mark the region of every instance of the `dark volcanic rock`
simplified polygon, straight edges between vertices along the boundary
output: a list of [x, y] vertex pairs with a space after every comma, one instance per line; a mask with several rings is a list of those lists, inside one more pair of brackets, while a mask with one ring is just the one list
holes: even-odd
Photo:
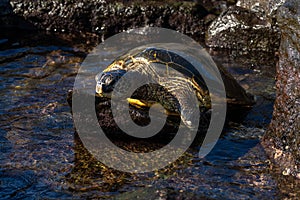
[[283, 174], [287, 175], [291, 174], [299, 178], [300, 178], [300, 101], [300, 24], [300, 2], [297, 0], [288, 0], [279, 10], [277, 17], [278, 22], [282, 32], [282, 38], [280, 48], [280, 59], [277, 68], [277, 96], [272, 121], [269, 130], [265, 136], [264, 141], [266, 149], [274, 160], [283, 168]]
[[13, 13], [12, 8], [9, 2], [9, 0], [0, 0], [0, 16], [7, 15], [9, 15]]
[[15, 16], [13, 12], [13, 9], [9, 1], [10, 0], [0, 0], [0, 27], [1, 29], [12, 28], [30, 29], [34, 29], [34, 27], [29, 23], [23, 20], [22, 17]]
[[102, 36], [107, 37], [131, 28], [147, 26], [155, 26], [173, 29], [197, 38], [204, 36], [204, 22], [203, 17], [208, 14], [204, 7], [194, 8], [195, 3], [191, 2], [168, 2], [166, 3], [160, 2], [149, 4], [138, 2], [124, 3], [116, 1], [94, 0], [96, 1], [82, 0], [70, 0], [66, 1], [54, 0], [39, 1], [19, 0], [12, 0], [11, 2], [15, 14], [23, 17], [29, 22], [33, 24], [38, 28], [45, 30], [60, 32], [92, 32]]
[[236, 5], [240, 7], [242, 7], [252, 11], [260, 13], [260, 15], [263, 15], [264, 17], [268, 17], [269, 19], [276, 18], [276, 14], [278, 9], [286, 0], [239, 0]]
[[[257, 50], [262, 51], [273, 52], [277, 50], [280, 42], [280, 34], [279, 30], [274, 21], [270, 19], [268, 14], [269, 4], [265, 1], [257, 1], [261, 3], [260, 4], [256, 2], [244, 0], [237, 3], [238, 6], [233, 6], [223, 13], [209, 26], [206, 37], [206, 44], [211, 47], [225, 48], [232, 49], [236, 49], [246, 51], [250, 51]], [[271, 9], [275, 9], [275, 4]]]
[[199, 5], [203, 6], [209, 13], [217, 15], [221, 14], [223, 11], [227, 10], [228, 7], [232, 5], [236, 4], [236, 0], [198, 0], [197, 3]]
[[70, 0], [66, 1], [56, 0], [39, 0], [35, 1], [25, 0], [11, 0], [11, 4], [15, 15], [22, 18], [39, 29], [55, 32], [90, 33], [95, 33], [104, 39], [122, 31], [138, 27], [150, 26], [163, 27], [179, 31], [192, 37], [198, 41], [204, 42], [205, 31], [210, 23], [223, 11], [236, 2], [236, 0], [216, 0], [212, 1], [204, 0], [200, 0], [196, 2], [191, 0], [182, 1], [176, 0], [161, 1], [155, 0], [147, 1], [135, 0], [131, 1], [117, 0], [97, 0], [93, 1], [85, 0]]
[[[85, 105], [85, 102], [89, 101], [86, 99], [95, 98], [95, 107], [97, 115], [98, 122], [101, 127], [105, 133], [109, 136], [113, 138], [115, 137], [119, 139], [121, 138], [126, 139], [134, 139], [126, 135], [118, 126], [115, 121], [111, 108], [111, 104], [110, 100], [104, 98], [92, 97], [91, 94], [87, 94], [83, 92], [77, 92], [69, 91], [68, 93], [67, 100], [71, 108], [72, 106], [72, 96], [77, 95], [81, 101], [80, 104]], [[131, 120], [138, 124], [142, 126], [148, 125], [151, 121], [148, 110], [135, 108], [126, 104], [122, 104], [123, 107], [118, 109], [124, 110], [128, 110], [131, 117], [132, 118], [128, 118], [126, 112], [119, 116], [122, 120], [122, 124], [126, 124]], [[178, 116], [171, 116], [166, 119], [165, 127], [161, 131], [162, 134], [167, 134], [170, 136], [177, 132], [178, 130], [180, 119]], [[78, 115], [78, 119], [83, 121], [87, 119], [91, 118], [90, 113], [83, 111], [82, 117]], [[208, 123], [205, 123], [206, 127]], [[158, 133], [158, 139], [160, 136]], [[165, 120], [164, 118], [160, 120]]]

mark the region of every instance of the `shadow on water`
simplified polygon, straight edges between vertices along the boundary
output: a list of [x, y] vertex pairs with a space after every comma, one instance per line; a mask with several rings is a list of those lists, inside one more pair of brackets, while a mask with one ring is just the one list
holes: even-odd
[[[270, 164], [259, 144], [259, 139], [264, 133], [271, 118], [273, 101], [275, 96], [274, 83], [275, 70], [273, 65], [268, 64], [256, 63], [252, 60], [243, 57], [243, 65], [232, 57], [230, 52], [213, 52], [214, 58], [221, 61], [244, 87], [257, 97], [257, 103], [242, 122], [230, 122], [212, 152], [206, 157], [202, 159], [198, 158], [197, 147], [191, 148], [179, 159], [165, 168], [151, 173], [135, 174], [125, 173], [109, 168], [93, 158], [86, 150], [74, 130], [71, 112], [66, 100], [67, 91], [72, 89], [75, 77], [80, 64], [91, 46], [83, 45], [78, 40], [87, 41], [73, 37], [55, 36], [37, 32], [17, 33], [8, 31], [0, 33], [0, 92], [1, 96], [0, 123], [0, 199], [25, 198], [65, 199], [100, 198], [135, 199], [139, 197], [143, 199], [167, 198], [198, 199], [275, 199], [280, 198], [280, 192], [277, 187], [277, 182], [269, 171]], [[130, 144], [120, 140], [115, 142], [131, 151], [135, 148], [146, 149], [150, 147], [148, 143], [139, 143], [133, 139]]]

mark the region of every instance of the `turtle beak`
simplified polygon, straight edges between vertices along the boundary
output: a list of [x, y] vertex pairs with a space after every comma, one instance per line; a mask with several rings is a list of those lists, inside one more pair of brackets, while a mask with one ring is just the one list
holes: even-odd
[[96, 96], [100, 97], [111, 98], [111, 93], [107, 92], [104, 92], [102, 88], [103, 85], [97, 83], [96, 88]]
[[102, 80], [101, 82], [104, 73], [100, 73], [96, 75], [95, 78], [96, 83], [96, 87], [95, 91], [97, 95], [102, 96], [103, 91], [102, 88]]
[[102, 86], [99, 84], [97, 84], [96, 87], [96, 93], [100, 95], [101, 95], [103, 91], [102, 90]]

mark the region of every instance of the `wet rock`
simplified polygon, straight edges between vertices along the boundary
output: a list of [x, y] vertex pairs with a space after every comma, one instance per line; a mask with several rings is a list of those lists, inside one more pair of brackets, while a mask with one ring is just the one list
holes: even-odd
[[300, 49], [300, 2], [297, 0], [289, 0], [278, 10], [277, 19], [282, 32], [282, 38], [280, 48], [279, 50], [280, 56], [279, 62], [277, 68], [277, 81], [276, 85], [277, 89], [277, 95], [274, 108], [273, 118], [269, 130], [265, 136], [264, 140], [264, 144], [268, 153], [269, 153], [276, 163], [278, 163], [282, 168], [283, 175], [293, 175], [300, 178], [300, 139], [299, 135], [300, 127]]
[[285, 1], [286, 0], [240, 0], [237, 2], [237, 6], [245, 8], [249, 10], [250, 10], [261, 13], [263, 15], [270, 18], [276, 18], [276, 13], [278, 9]]
[[0, 28], [6, 27], [7, 26], [12, 23], [12, 17], [11, 17], [13, 13], [13, 11], [11, 5], [9, 4], [9, 0], [0, 0]]
[[258, 12], [265, 13], [266, 10], [262, 9], [264, 8], [268, 8], [269, 0], [238, 0], [238, 1], [236, 5], [240, 7], [246, 8], [246, 9]]
[[225, 11], [230, 6], [236, 4], [236, 0], [198, 0], [197, 3], [199, 5], [203, 6], [209, 13], [213, 14], [218, 15]]
[[268, 10], [269, 6], [268, 2], [265, 0], [257, 1], [240, 0], [236, 6], [231, 6], [228, 10], [224, 12], [209, 26], [206, 37], [206, 44], [210, 47], [233, 49], [244, 51], [256, 51], [275, 52], [278, 48], [280, 41], [280, 33], [275, 21], [271, 20], [268, 16], [266, 10]]
[[262, 13], [267, 16], [270, 16], [277, 17], [275, 16], [278, 9], [286, 0], [238, 0], [238, 1], [236, 5], [250, 10]]
[[89, 32], [96, 33], [104, 38], [131, 28], [146, 26], [155, 26], [173, 29], [180, 31], [196, 38], [204, 37], [204, 22], [203, 18], [208, 12], [204, 9], [194, 9], [195, 2], [186, 2], [172, 1], [164, 3], [160, 2], [149, 4], [138, 1], [122, 3], [124, 2], [99, 0], [95, 1], [83, 0], [72, 0], [68, 1], [50, 0], [43, 1], [13, 0], [11, 2], [15, 14], [23, 17], [28, 21], [40, 29], [57, 32]]
[[[67, 100], [71, 108], [72, 106], [72, 98], [77, 95], [77, 99], [79, 96], [81, 100], [79, 103], [85, 105], [84, 103], [89, 101], [87, 99], [91, 98], [95, 98], [95, 106], [98, 122], [101, 127], [106, 134], [112, 139], [116, 139], [133, 140], [134, 138], [128, 135], [121, 130], [116, 122], [114, 117], [112, 113], [111, 105], [111, 101], [109, 99], [96, 97], [92, 96], [91, 95], [81, 91], [74, 91], [70, 90], [67, 96]], [[123, 127], [130, 121], [134, 121], [137, 125], [143, 126], [148, 125], [151, 121], [149, 114], [149, 109], [139, 109], [135, 107], [125, 104], [118, 109], [123, 110], [128, 110], [131, 118], [128, 118], [127, 113], [123, 113], [117, 116], [123, 120], [120, 120], [123, 126]], [[178, 131], [180, 120], [179, 116], [169, 116], [166, 121], [165, 125], [155, 139], [162, 137], [166, 138], [169, 136], [173, 137], [176, 132]], [[77, 116], [78, 119], [83, 121], [89, 118], [91, 118], [94, 116], [90, 116], [90, 113], [83, 111], [79, 113], [83, 113], [82, 116]], [[160, 118], [160, 120], [166, 120], [161, 118]]]
[[11, 5], [9, 0], [0, 0], [0, 29], [15, 28], [30, 29], [34, 29], [33, 26], [29, 23], [25, 21], [20, 17], [14, 15], [12, 6]]
[[12, 8], [10, 4], [9, 5], [9, 0], [0, 0], [0, 16], [12, 14], [13, 12], [12, 13]]
[[268, 14], [270, 18], [276, 18], [276, 14], [279, 7], [283, 5], [286, 0], [271, 0], [269, 1], [268, 10]]

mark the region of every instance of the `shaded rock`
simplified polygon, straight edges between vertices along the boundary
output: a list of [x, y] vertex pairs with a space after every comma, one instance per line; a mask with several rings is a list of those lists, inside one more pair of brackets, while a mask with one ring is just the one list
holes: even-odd
[[[158, 120], [166, 121], [163, 127], [155, 136], [144, 139], [143, 138], [139, 139], [129, 135], [121, 129], [119, 127], [120, 124], [117, 124], [113, 115], [111, 107], [111, 102], [109, 99], [96, 97], [83, 91], [78, 90], [74, 91], [70, 90], [67, 96], [67, 100], [71, 108], [72, 106], [72, 98], [74, 98], [74, 95], [78, 95], [77, 98], [81, 101], [76, 103], [83, 105], [91, 98], [95, 98], [95, 108], [98, 122], [104, 133], [113, 141], [119, 140], [126, 141], [135, 141], [144, 142], [148, 140], [153, 141], [157, 141], [166, 143], [170, 142], [178, 131], [180, 124], [180, 116], [176, 116], [170, 115], [166, 118], [160, 118], [163, 116], [156, 115], [155, 110], [151, 116]], [[141, 126], [145, 126], [152, 122], [149, 115], [149, 109], [136, 108], [127, 104], [123, 104], [118, 108], [121, 110], [128, 110], [130, 116], [129, 119], [127, 113], [123, 112], [117, 117], [122, 120], [118, 120], [123, 127], [132, 121]], [[210, 120], [210, 112], [206, 112], [201, 115], [201, 119], [199, 123], [198, 131], [200, 137], [196, 139], [202, 140], [202, 136], [205, 136]], [[78, 114], [77, 112], [76, 119], [83, 122], [88, 121], [93, 118], [93, 114], [83, 108]], [[74, 118], [74, 112], [73, 115]]]
[[198, 0], [197, 3], [199, 5], [203, 6], [209, 13], [213, 14], [218, 15], [225, 11], [230, 6], [236, 4], [236, 0]]
[[15, 16], [13, 12], [13, 9], [11, 5], [9, 0], [0, 0], [0, 27], [1, 29], [8, 28], [15, 28], [30, 29], [34, 29], [32, 25], [29, 23], [25, 21], [20, 17]]
[[9, 26], [14, 23], [14, 20], [12, 16], [13, 14], [13, 10], [9, 2], [9, 0], [0, 0], [0, 28], [8, 27]]
[[11, 5], [9, 4], [9, 0], [0, 0], [0, 16], [12, 14], [13, 12]]
[[279, 10], [277, 17], [278, 22], [282, 32], [282, 38], [280, 48], [279, 50], [280, 56], [279, 62], [277, 68], [277, 81], [276, 85], [277, 89], [277, 97], [275, 103], [273, 117], [269, 130], [265, 136], [264, 141], [266, 149], [274, 160], [282, 167], [283, 173], [285, 175], [291, 174], [299, 178], [300, 178], [300, 139], [299, 135], [300, 129], [300, 54], [300, 2], [297, 0], [288, 0]]
[[250, 51], [257, 50], [261, 51], [274, 52], [279, 47], [280, 37], [278, 28], [273, 24], [265, 17], [263, 13], [244, 8], [237, 6], [231, 6], [227, 11], [223, 13], [209, 26], [206, 37], [206, 44], [210, 47], [224, 48], [231, 49], [236, 49], [246, 51]]

